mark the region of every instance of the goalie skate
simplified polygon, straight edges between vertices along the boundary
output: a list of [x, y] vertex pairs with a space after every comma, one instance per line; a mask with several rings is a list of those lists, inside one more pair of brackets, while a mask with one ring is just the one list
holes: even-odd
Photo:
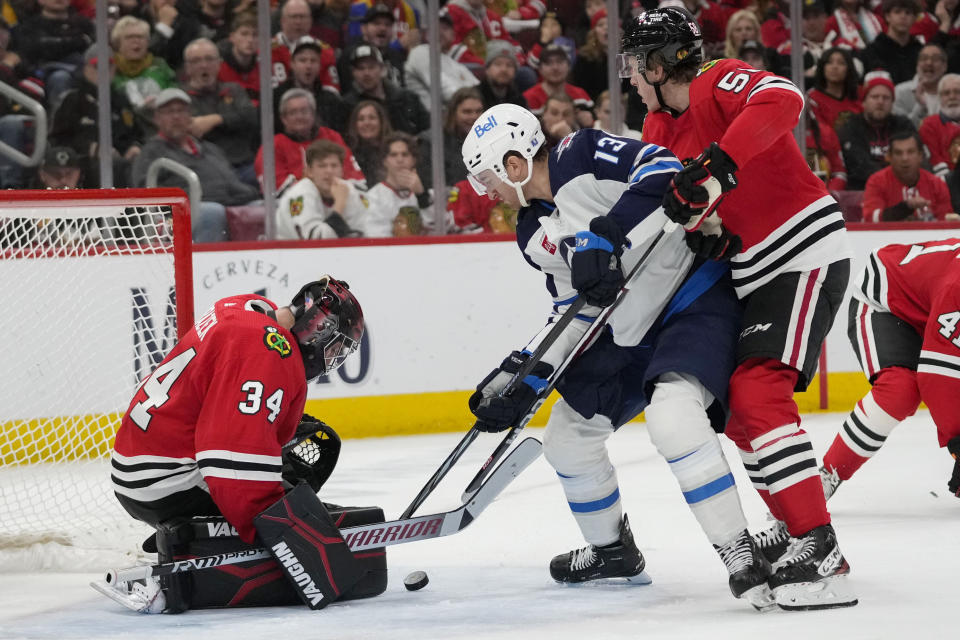
[[125, 607], [140, 613], [161, 613], [166, 606], [166, 599], [157, 578], [149, 578], [127, 582], [120, 582], [110, 579], [109, 574], [105, 580], [90, 582], [90, 586], [99, 592]]
[[645, 585], [653, 582], [645, 570], [645, 561], [642, 554], [635, 545], [626, 514], [620, 523], [620, 537], [618, 542], [611, 546], [599, 547], [592, 545], [554, 557], [550, 564], [550, 573], [554, 580], [561, 583], [580, 583], [611, 578], [625, 578], [628, 583]]
[[722, 546], [713, 545], [729, 571], [729, 586], [734, 597], [746, 599], [757, 611], [766, 611], [775, 607], [776, 603], [767, 582], [772, 572], [770, 564], [762, 554], [748, 532], [744, 530], [737, 538]]
[[786, 610], [810, 610], [854, 606], [859, 602], [847, 583], [847, 575], [851, 569], [838, 547], [832, 526], [828, 524], [816, 528], [796, 539], [781, 562], [781, 566], [769, 580], [777, 605]]

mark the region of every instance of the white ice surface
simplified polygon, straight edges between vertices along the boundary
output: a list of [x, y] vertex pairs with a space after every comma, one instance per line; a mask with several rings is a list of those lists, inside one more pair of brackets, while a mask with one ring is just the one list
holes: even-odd
[[[612, 458], [618, 469], [623, 501], [654, 582], [649, 586], [560, 587], [550, 580], [546, 566], [553, 555], [582, 544], [553, 471], [541, 457], [467, 530], [450, 537], [389, 548], [389, 579], [387, 592], [373, 599], [333, 605], [316, 613], [298, 607], [195, 611], [178, 616], [134, 614], [88, 588], [92, 574], [9, 574], [0, 576], [0, 638], [46, 638], [60, 640], [96, 638], [240, 640], [337, 638], [561, 638], [599, 640], [608, 638], [789, 639], [959, 638], [956, 613], [960, 575], [960, 502], [945, 491], [953, 461], [936, 446], [934, 427], [925, 411], [898, 427], [883, 450], [850, 482], [843, 484], [830, 504], [842, 549], [853, 567], [850, 582], [861, 598], [859, 606], [831, 611], [758, 613], [728, 593], [724, 568], [692, 518], [667, 467], [652, 448], [642, 425], [629, 425], [611, 439]], [[388, 517], [396, 517], [459, 439], [458, 434], [344, 441], [340, 465], [321, 496], [328, 502], [383, 506]], [[485, 434], [418, 513], [431, 513], [453, 507], [462, 488], [499, 438]], [[724, 440], [752, 529], [763, 525], [763, 505], [749, 484], [733, 448]], [[832, 414], [804, 418], [821, 457], [844, 416]], [[402, 577], [416, 569], [427, 571], [431, 583], [419, 592], [406, 592]], [[530, 428], [525, 435], [541, 437], [543, 431]]]

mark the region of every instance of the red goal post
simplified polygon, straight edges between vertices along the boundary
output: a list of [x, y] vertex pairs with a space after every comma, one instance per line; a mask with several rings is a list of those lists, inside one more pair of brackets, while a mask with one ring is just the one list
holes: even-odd
[[117, 504], [111, 488], [109, 456], [120, 419], [142, 378], [149, 374], [193, 322], [192, 248], [189, 200], [180, 189], [139, 189], [127, 190], [0, 191], [0, 289], [6, 304], [5, 323], [9, 340], [0, 375], [0, 571], [21, 568], [96, 569], [122, 555], [132, 556], [147, 530], [132, 521]]

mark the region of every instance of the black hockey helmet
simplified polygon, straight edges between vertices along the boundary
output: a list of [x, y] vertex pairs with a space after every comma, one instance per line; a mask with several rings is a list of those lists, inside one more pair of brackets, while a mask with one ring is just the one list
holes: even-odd
[[621, 41], [621, 52], [618, 58], [618, 70], [621, 78], [631, 78], [635, 70], [646, 79], [647, 64], [650, 54], [659, 51], [663, 57], [663, 63], [667, 71], [680, 65], [699, 66], [703, 61], [702, 45], [703, 41], [701, 29], [695, 18], [686, 8], [670, 6], [645, 12], [634, 18], [626, 25]]
[[361, 307], [346, 283], [325, 275], [319, 280], [305, 285], [295, 297], [290, 307], [296, 321], [291, 331], [297, 339], [304, 362], [307, 380], [332, 372], [339, 367], [350, 354], [358, 348], [364, 331], [364, 320]]

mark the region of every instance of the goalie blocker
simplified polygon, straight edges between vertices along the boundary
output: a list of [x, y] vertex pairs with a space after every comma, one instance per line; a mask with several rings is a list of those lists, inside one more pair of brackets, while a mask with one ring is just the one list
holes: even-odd
[[[257, 517], [255, 524], [263, 544], [275, 557], [159, 577], [166, 599], [165, 613], [179, 613], [192, 609], [305, 604], [313, 609], [320, 609], [335, 601], [372, 597], [385, 592], [387, 584], [386, 552], [383, 547], [353, 554], [343, 541], [338, 528], [386, 521], [382, 509], [375, 507], [344, 507], [322, 503], [307, 484], [301, 484]], [[217, 517], [199, 517], [158, 526], [156, 537], [158, 560], [162, 563], [226, 553], [239, 553], [260, 548], [243, 542], [225, 519]]]

